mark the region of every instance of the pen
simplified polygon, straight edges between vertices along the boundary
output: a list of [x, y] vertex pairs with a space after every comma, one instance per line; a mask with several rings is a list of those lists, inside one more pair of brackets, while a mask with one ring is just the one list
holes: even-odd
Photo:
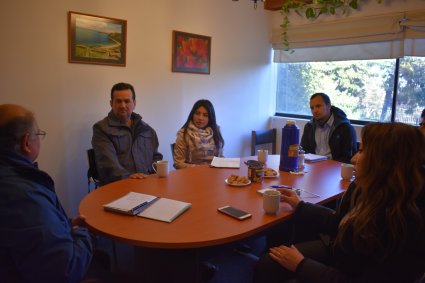
[[306, 193], [310, 194], [316, 197], [320, 197], [320, 195], [301, 189], [297, 189], [299, 190]]
[[274, 185], [270, 187], [272, 188], [276, 188], [274, 189], [281, 188], [292, 189], [293, 191], [294, 188], [289, 186], [283, 185]]
[[308, 194], [312, 195], [316, 197], [320, 197], [320, 195], [315, 194], [311, 192], [301, 189], [297, 189], [289, 186], [283, 185], [274, 185], [270, 187], [276, 189], [280, 188], [284, 188], [289, 189], [296, 191], [299, 196], [300, 194], [300, 192], [304, 192]]
[[148, 204], [148, 202], [146, 201], [138, 205], [132, 209], [131, 210], [133, 214], [138, 214], [144, 207], [144, 206]]
[[275, 185], [270, 187], [276, 189], [282, 188], [289, 189], [295, 191], [298, 196], [300, 196], [300, 192], [299, 190], [289, 186], [283, 185]]

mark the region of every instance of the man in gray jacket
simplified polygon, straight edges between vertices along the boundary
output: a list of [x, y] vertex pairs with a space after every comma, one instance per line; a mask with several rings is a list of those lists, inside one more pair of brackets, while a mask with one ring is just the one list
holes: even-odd
[[145, 178], [147, 174], [153, 173], [152, 168], [152, 163], [162, 159], [162, 154], [158, 152], [159, 143], [155, 130], [142, 120], [141, 116], [133, 111], [136, 105], [135, 92], [133, 86], [127, 83], [116, 83], [111, 90], [111, 101], [110, 99], [111, 110], [105, 118], [94, 125], [93, 130], [92, 144], [95, 154], [95, 159], [100, 181], [102, 185], [125, 178]]

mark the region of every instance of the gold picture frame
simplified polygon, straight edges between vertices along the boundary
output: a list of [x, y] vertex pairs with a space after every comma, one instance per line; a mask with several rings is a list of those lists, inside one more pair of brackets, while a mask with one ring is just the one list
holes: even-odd
[[70, 11], [68, 14], [68, 58], [70, 63], [99, 64], [103, 65], [122, 66], [126, 66], [126, 51], [127, 29], [127, 21], [119, 19], [99, 16]]

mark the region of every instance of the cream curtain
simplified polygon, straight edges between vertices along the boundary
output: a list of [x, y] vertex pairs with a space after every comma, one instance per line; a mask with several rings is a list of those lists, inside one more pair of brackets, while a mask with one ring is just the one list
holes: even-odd
[[398, 58], [405, 56], [425, 56], [425, 10], [421, 11], [403, 12], [364, 17], [348, 18], [338, 21], [315, 23], [288, 28], [289, 45], [295, 52], [291, 53], [283, 50], [281, 30], [273, 30], [271, 41], [274, 51], [274, 62], [303, 62], [349, 60]]
[[404, 41], [404, 55], [409, 56], [425, 56], [425, 10], [420, 11], [405, 12], [405, 19], [399, 24], [405, 29], [404, 36], [405, 34]]

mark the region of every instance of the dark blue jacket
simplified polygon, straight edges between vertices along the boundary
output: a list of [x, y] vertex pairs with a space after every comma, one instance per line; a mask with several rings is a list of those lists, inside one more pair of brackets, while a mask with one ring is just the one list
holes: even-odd
[[48, 174], [40, 170], [26, 158], [15, 153], [4, 149], [0, 149], [0, 282], [10, 283], [19, 282], [79, 282], [85, 274], [91, 261], [92, 249], [91, 238], [86, 228], [73, 228], [55, 192], [54, 183]]
[[[368, 283], [383, 282], [388, 283], [413, 282], [425, 272], [425, 222], [422, 226], [417, 226], [411, 221], [406, 224], [408, 234], [406, 243], [400, 251], [394, 253], [384, 260], [380, 259], [380, 254], [379, 249], [373, 253], [358, 250], [351, 245], [352, 241], [346, 241], [344, 250], [339, 245], [335, 245], [331, 248], [332, 262], [329, 266], [312, 259], [306, 258], [301, 262], [297, 268], [297, 282], [302, 283]], [[318, 233], [323, 233], [329, 235], [332, 242], [336, 235], [341, 220], [350, 210], [352, 194], [356, 188], [353, 181], [341, 201], [339, 208], [336, 212], [322, 206], [304, 202], [300, 203], [295, 214], [296, 231], [301, 230], [300, 233], [305, 233], [304, 229], [308, 229], [311, 234]], [[422, 221], [425, 221], [425, 188], [416, 202], [419, 209], [422, 215]], [[381, 231], [387, 231], [383, 226]], [[384, 247], [386, 241], [382, 240]]]
[[[354, 129], [347, 118], [345, 113], [340, 109], [334, 106], [331, 106], [331, 112], [334, 116], [334, 122], [331, 128], [329, 136], [329, 146], [331, 150], [332, 159], [335, 160], [346, 163], [350, 163], [350, 160], [357, 151], [357, 140], [356, 133]], [[301, 141], [302, 148], [308, 153], [315, 153], [316, 148], [315, 133], [317, 125], [313, 117], [313, 119], [307, 123], [304, 127], [303, 135]]]

